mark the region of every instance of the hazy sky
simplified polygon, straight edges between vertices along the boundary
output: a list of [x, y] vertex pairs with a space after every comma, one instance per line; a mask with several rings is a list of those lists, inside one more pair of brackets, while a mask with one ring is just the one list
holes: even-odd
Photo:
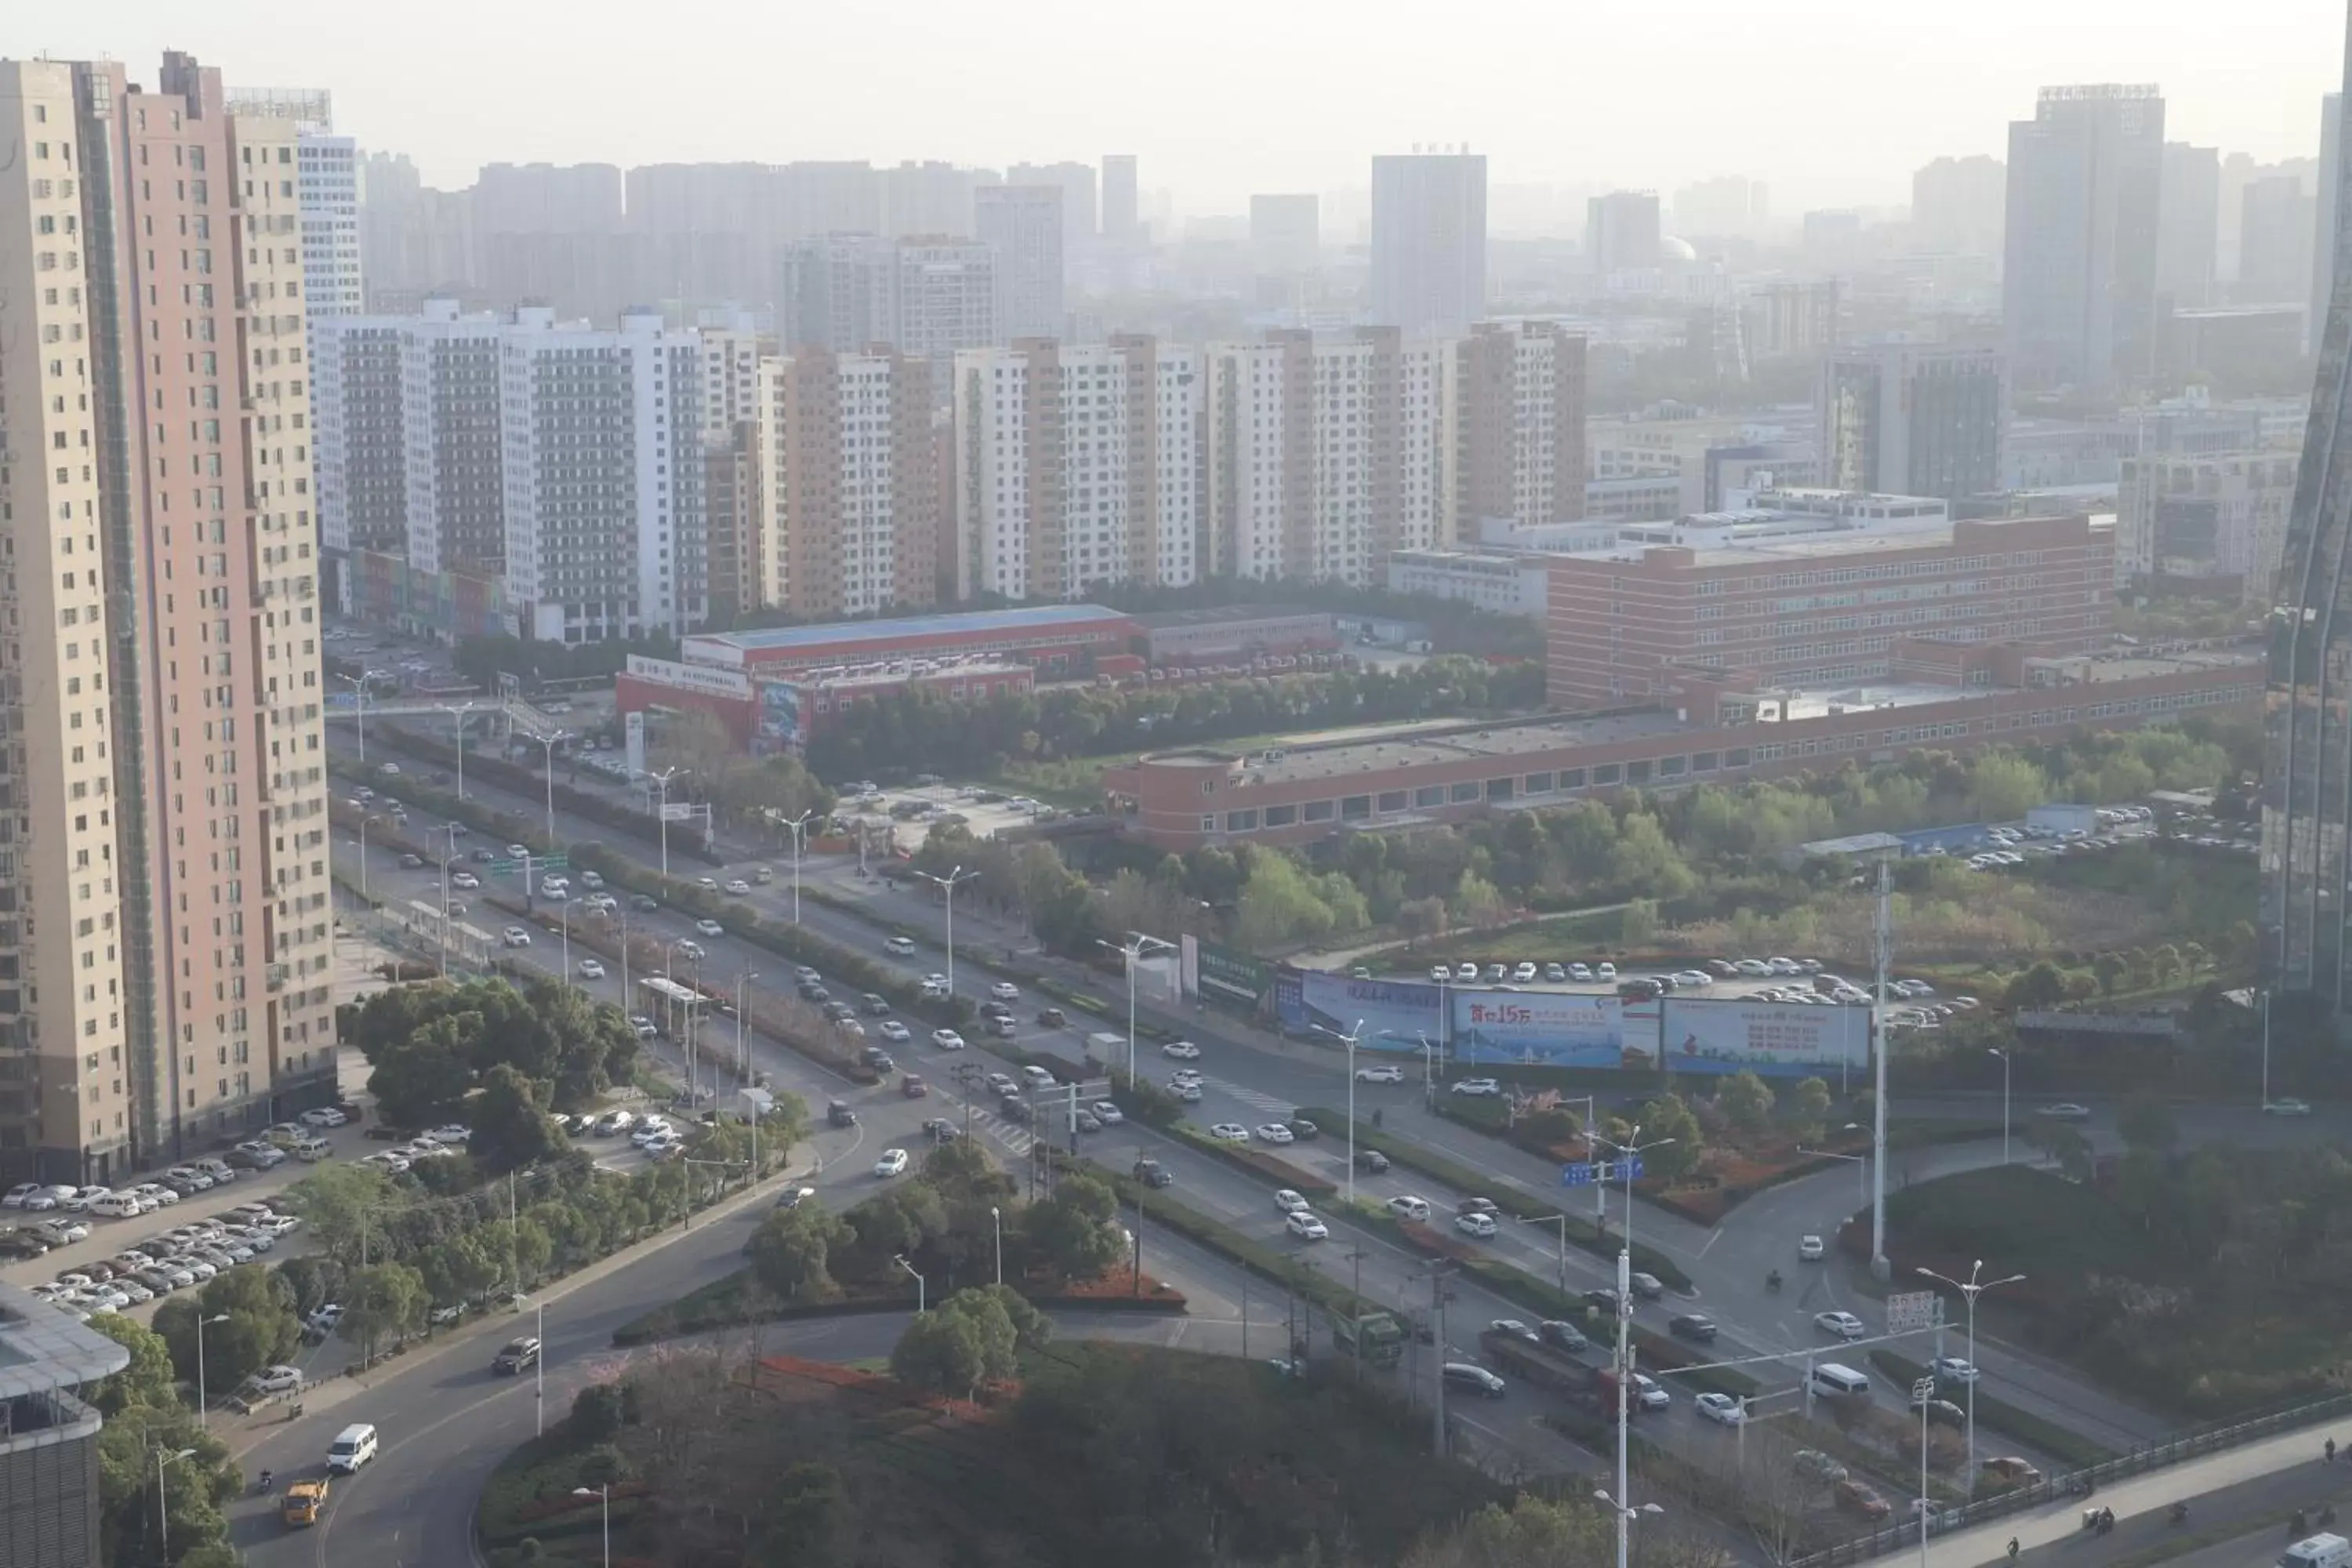
[[331, 88], [341, 130], [416, 158], [431, 184], [463, 185], [481, 162], [943, 158], [982, 164], [1138, 153], [1146, 189], [1170, 189], [1182, 213], [1234, 210], [1248, 191], [1363, 185], [1368, 153], [1444, 142], [1487, 153], [1494, 183], [1673, 186], [1697, 176], [1737, 172], [1769, 181], [1777, 215], [1808, 206], [1907, 201], [1911, 169], [1938, 153], [2002, 153], [2009, 119], [2030, 117], [2035, 87], [2053, 82], [2157, 81], [2166, 92], [2168, 136], [2273, 159], [2316, 153], [2319, 96], [2340, 82], [2346, 9], [2342, 0], [1502, 0], [1478, 5], [1372, 0], [999, 0], [784, 1], [399, 0], [287, 6], [282, 0], [89, 0], [42, 9], [43, 34], [0, 28], [6, 53], [120, 58], [151, 85], [163, 47], [189, 48], [239, 85]]

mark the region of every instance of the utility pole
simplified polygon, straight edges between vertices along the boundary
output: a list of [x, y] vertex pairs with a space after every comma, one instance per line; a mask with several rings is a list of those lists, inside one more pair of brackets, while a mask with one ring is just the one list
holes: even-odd
[[1433, 1367], [1434, 1377], [1433, 1453], [1439, 1459], [1445, 1458], [1448, 1447], [1444, 1372], [1445, 1342], [1444, 1314], [1444, 1271], [1433, 1266], [1431, 1272], [1433, 1348]]
[[1886, 1030], [1888, 973], [1892, 960], [1891, 869], [1886, 860], [1879, 863], [1878, 898], [1874, 944], [1875, 995], [1872, 1019], [1873, 1047], [1874, 1055], [1874, 1165], [1872, 1212], [1872, 1269], [1874, 1277], [1884, 1281], [1891, 1275], [1885, 1243], [1885, 1194], [1888, 1047]]
[[956, 888], [965, 882], [977, 878], [980, 873], [977, 868], [967, 871], [959, 865], [944, 877], [927, 872], [915, 873], [942, 889], [945, 906], [945, 921], [946, 977], [950, 1001], [953, 997], [955, 954], [953, 943], [952, 915], [953, 897]]

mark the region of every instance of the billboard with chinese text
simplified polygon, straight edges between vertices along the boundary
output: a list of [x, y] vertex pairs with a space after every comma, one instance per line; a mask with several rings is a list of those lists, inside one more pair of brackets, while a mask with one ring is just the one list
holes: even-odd
[[1359, 1050], [1420, 1052], [1423, 1035], [1435, 1039], [1440, 1030], [1439, 987], [1423, 981], [1359, 980], [1329, 972], [1311, 971], [1297, 974], [1296, 986], [1283, 984], [1276, 992], [1280, 1025], [1286, 1034], [1307, 1034], [1318, 1027], [1343, 1034], [1362, 1024]]
[[1779, 1004], [1727, 999], [1675, 998], [1665, 998], [1660, 1032], [1666, 1070], [1676, 1073], [1733, 1073], [1750, 1069], [1761, 1076], [1837, 1078], [1866, 1071], [1870, 1062], [1870, 1009], [1862, 1006]]

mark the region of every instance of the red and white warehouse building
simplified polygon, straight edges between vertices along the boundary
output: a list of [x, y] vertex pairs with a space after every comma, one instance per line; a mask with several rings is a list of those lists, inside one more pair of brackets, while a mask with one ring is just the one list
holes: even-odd
[[1926, 516], [1889, 528], [1758, 528], [1752, 540], [1646, 543], [1552, 561], [1548, 638], [1550, 700], [1568, 711], [1517, 721], [1411, 728], [1369, 737], [1241, 752], [1205, 746], [1149, 756], [1103, 773], [1109, 814], [1122, 832], [1174, 851], [1216, 844], [1300, 842], [1340, 832], [1403, 828], [1633, 789], [1738, 782], [1890, 760], [1917, 746], [1957, 752], [1991, 743], [2048, 742], [2084, 728], [2125, 728], [2259, 700], [2265, 677], [2261, 651], [2244, 647], [2156, 651], [2117, 645], [2112, 636], [2111, 531], [2079, 516], [1951, 524]]

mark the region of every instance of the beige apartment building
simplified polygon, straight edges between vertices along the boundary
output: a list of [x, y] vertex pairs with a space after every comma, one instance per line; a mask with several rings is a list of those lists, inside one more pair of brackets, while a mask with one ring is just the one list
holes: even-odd
[[12, 717], [0, 759], [0, 1179], [110, 1180], [327, 1097], [332, 1086], [331, 934], [317, 577], [295, 125], [228, 116], [218, 71], [169, 53], [157, 92], [133, 86], [120, 64], [0, 60], [0, 127], [20, 150], [0, 171], [0, 699]]
[[843, 354], [809, 348], [760, 362], [756, 443], [761, 603], [812, 617], [840, 617], [935, 602], [938, 586], [940, 494], [928, 363], [884, 352]]

